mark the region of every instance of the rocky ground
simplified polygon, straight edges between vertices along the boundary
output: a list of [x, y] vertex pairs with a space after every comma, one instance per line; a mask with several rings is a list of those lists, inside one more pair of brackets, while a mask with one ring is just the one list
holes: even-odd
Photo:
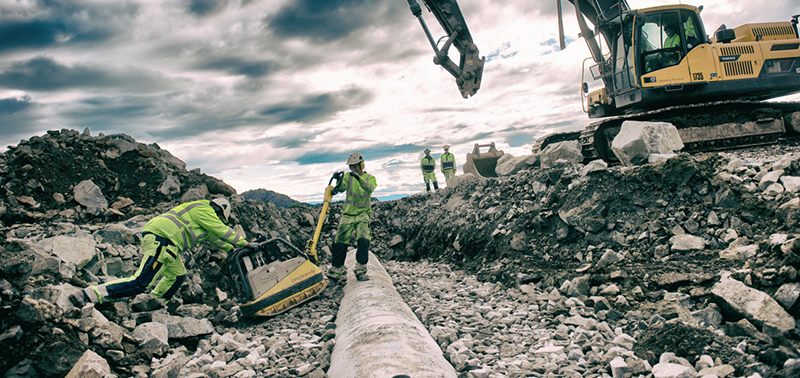
[[[463, 377], [552, 377], [651, 376], [788, 377], [800, 375], [798, 317], [799, 279], [797, 274], [800, 149], [796, 140], [783, 140], [777, 145], [732, 151], [678, 156], [661, 163], [632, 167], [572, 164], [551, 167], [523, 166], [500, 178], [465, 180], [451, 189], [373, 204], [373, 251], [381, 258], [401, 294], [439, 344], [448, 359]], [[267, 203], [241, 200], [225, 183], [196, 171], [187, 171], [181, 161], [156, 145], [143, 145], [124, 135], [98, 136], [63, 129], [19, 143], [1, 156], [0, 218], [5, 236], [0, 254], [0, 340], [10, 351], [0, 357], [0, 372], [9, 377], [61, 377], [75, 366], [102, 365], [115, 376], [188, 377], [325, 377], [335, 339], [335, 318], [342, 287], [331, 285], [317, 299], [270, 319], [241, 319], [233, 292], [221, 265], [226, 255], [202, 246], [184, 255], [190, 277], [176, 296], [184, 304], [169, 313], [162, 302], [143, 294], [128, 301], [77, 309], [65, 297], [89, 283], [132, 274], [139, 261], [138, 233], [149, 218], [183, 201], [220, 195], [230, 196], [235, 207], [233, 225], [250, 239], [260, 234], [285, 238], [301, 248], [313, 233], [319, 209], [301, 207], [284, 209]], [[333, 203], [320, 240], [323, 262], [340, 216], [341, 203]], [[663, 375], [664, 369], [676, 369], [674, 375]]]

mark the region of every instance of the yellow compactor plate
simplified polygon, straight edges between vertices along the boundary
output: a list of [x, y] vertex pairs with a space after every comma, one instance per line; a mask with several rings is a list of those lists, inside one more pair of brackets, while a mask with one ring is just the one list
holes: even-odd
[[274, 316], [282, 313], [311, 299], [324, 290], [328, 283], [322, 270], [310, 261], [306, 261], [277, 284], [271, 288], [257, 299], [248, 303], [240, 305], [240, 309], [243, 315], [248, 316]]

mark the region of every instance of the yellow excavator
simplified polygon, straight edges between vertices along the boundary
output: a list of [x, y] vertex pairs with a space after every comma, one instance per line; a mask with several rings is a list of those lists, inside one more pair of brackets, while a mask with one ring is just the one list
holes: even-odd
[[[589, 48], [594, 64], [589, 70], [595, 80], [602, 80], [603, 87], [589, 93], [587, 83], [581, 80], [581, 96], [588, 117], [602, 119], [588, 125], [584, 130], [552, 134], [536, 140], [534, 151], [542, 150], [549, 143], [579, 139], [585, 160], [603, 159], [609, 162], [617, 161], [609, 146], [624, 120], [661, 121], [670, 122], [677, 127], [687, 152], [707, 151], [773, 143], [787, 132], [786, 123], [792, 112], [800, 111], [800, 102], [777, 103], [761, 101], [800, 92], [800, 35], [798, 31], [798, 14], [785, 22], [751, 23], [731, 29], [722, 24], [709, 38], [700, 16], [702, 8], [688, 5], [670, 5], [631, 10], [625, 0], [569, 0], [574, 6], [581, 33]], [[462, 55], [460, 67], [447, 58], [447, 43], [438, 50], [414, 0], [408, 0], [412, 13], [419, 19], [436, 53], [435, 63], [449, 66], [448, 72], [454, 75], [464, 98], [474, 95], [481, 84], [466, 78], [482, 78], [483, 61], [472, 65], [478, 54], [456, 0], [422, 0], [449, 35], [447, 42], [457, 46]], [[602, 53], [600, 35], [608, 52]], [[559, 12], [562, 4], [557, 0]], [[561, 30], [561, 47], [564, 38]]]
[[241, 313], [247, 317], [269, 317], [281, 314], [310, 300], [322, 292], [329, 283], [319, 265], [316, 247], [332, 197], [333, 179], [341, 180], [341, 176], [335, 173], [325, 190], [324, 199], [314, 236], [307, 242], [304, 252], [281, 237], [267, 240], [263, 235], [253, 241], [258, 244], [258, 248], [244, 248], [232, 250], [226, 258], [223, 264], [238, 302]]

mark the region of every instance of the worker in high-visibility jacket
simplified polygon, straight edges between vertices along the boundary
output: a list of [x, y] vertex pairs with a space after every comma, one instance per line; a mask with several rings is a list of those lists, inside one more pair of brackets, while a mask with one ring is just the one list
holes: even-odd
[[102, 303], [137, 295], [150, 289], [153, 296], [167, 300], [168, 304], [186, 278], [186, 270], [180, 257], [180, 253], [191, 248], [202, 241], [208, 241], [226, 252], [235, 247], [259, 248], [257, 243], [249, 243], [226, 224], [231, 213], [231, 204], [224, 197], [211, 200], [200, 200], [182, 204], [148, 221], [142, 229], [141, 248], [143, 256], [137, 271], [132, 276], [115, 280], [98, 286], [90, 286], [69, 296], [71, 302], [79, 308], [88, 303]]
[[420, 165], [421, 170], [422, 170], [427, 192], [431, 192], [430, 185], [432, 181], [435, 190], [438, 190], [438, 184], [437, 179], [435, 174], [435, 170], [436, 160], [430, 155], [431, 149], [425, 149], [424, 151], [425, 155], [422, 159]]
[[440, 158], [441, 165], [441, 169], [446, 181], [455, 176], [456, 168], [455, 158], [453, 154], [449, 152], [450, 145], [443, 145], [444, 152]]
[[326, 275], [338, 281], [347, 277], [344, 265], [348, 247], [350, 243], [352, 234], [356, 233], [356, 264], [354, 268], [354, 273], [357, 279], [361, 281], [367, 279], [367, 264], [369, 256], [368, 251], [371, 238], [371, 232], [369, 226], [371, 211], [371, 196], [377, 186], [375, 177], [364, 170], [364, 158], [360, 153], [354, 152], [348, 158], [347, 163], [351, 171], [340, 175], [341, 179], [332, 191], [333, 195], [344, 192], [346, 193], [345, 201], [343, 207], [343, 212], [332, 248], [331, 268]]

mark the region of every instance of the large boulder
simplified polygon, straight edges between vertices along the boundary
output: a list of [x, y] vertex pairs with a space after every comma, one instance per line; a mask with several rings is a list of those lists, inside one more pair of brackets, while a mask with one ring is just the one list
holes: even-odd
[[109, 363], [102, 357], [91, 350], [86, 350], [83, 355], [75, 364], [65, 378], [101, 378], [112, 374], [112, 373]]
[[[526, 155], [518, 157], [514, 157], [509, 154], [505, 154], [501, 159], [505, 158], [503, 162], [498, 161], [498, 164], [495, 170], [498, 176], [505, 176], [512, 175], [528, 167], [527, 161], [530, 155]], [[508, 158], [504, 157], [508, 156]]]
[[75, 201], [87, 208], [90, 213], [94, 213], [98, 210], [104, 210], [108, 208], [108, 203], [99, 187], [91, 180], [84, 180], [74, 187], [74, 197]]
[[724, 275], [719, 282], [712, 287], [711, 293], [717, 301], [721, 308], [731, 312], [740, 317], [744, 317], [760, 327], [769, 324], [782, 331], [785, 332], [795, 328], [795, 321], [793, 317], [787, 313], [781, 305], [771, 297], [765, 293], [747, 286], [743, 283], [728, 276]]
[[36, 246], [47, 251], [51, 252], [65, 262], [75, 264], [78, 269], [82, 269], [95, 257], [96, 253], [95, 248], [97, 244], [94, 237], [87, 233], [83, 233], [74, 236], [60, 235], [51, 238], [47, 238], [36, 244]]
[[612, 150], [624, 165], [629, 166], [645, 164], [649, 161], [650, 155], [655, 154], [670, 154], [683, 148], [683, 143], [676, 127], [669, 123], [657, 122], [624, 121], [619, 132], [612, 142]]
[[208, 319], [198, 319], [167, 315], [167, 314], [155, 312], [152, 316], [152, 321], [155, 322], [165, 324], [168, 330], [169, 339], [181, 339], [213, 333], [214, 329], [211, 323]]
[[149, 322], [137, 326], [130, 335], [140, 340], [140, 344], [144, 344], [155, 340], [159, 343], [169, 346], [168, 342], [169, 334], [168, 328], [164, 323]]
[[446, 181], [448, 189], [449, 188], [455, 187], [457, 186], [461, 183], [467, 181], [473, 180], [477, 178], [474, 174], [470, 173], [464, 173], [466, 174], [458, 175], [454, 176]]
[[583, 162], [583, 156], [581, 146], [578, 140], [554, 143], [546, 146], [539, 155], [540, 166], [544, 169], [573, 164], [578, 164]]
[[681, 252], [700, 250], [706, 249], [707, 241], [701, 237], [696, 236], [688, 234], [680, 234], [672, 236], [669, 240], [671, 244], [671, 250]]
[[29, 324], [37, 324], [55, 320], [60, 318], [63, 312], [60, 308], [45, 300], [39, 300], [28, 297], [24, 297], [20, 304], [16, 316], [22, 321]]
[[167, 176], [167, 177], [158, 189], [158, 191], [165, 195], [169, 196], [180, 193], [181, 186], [179, 181], [177, 177], [171, 174]]

